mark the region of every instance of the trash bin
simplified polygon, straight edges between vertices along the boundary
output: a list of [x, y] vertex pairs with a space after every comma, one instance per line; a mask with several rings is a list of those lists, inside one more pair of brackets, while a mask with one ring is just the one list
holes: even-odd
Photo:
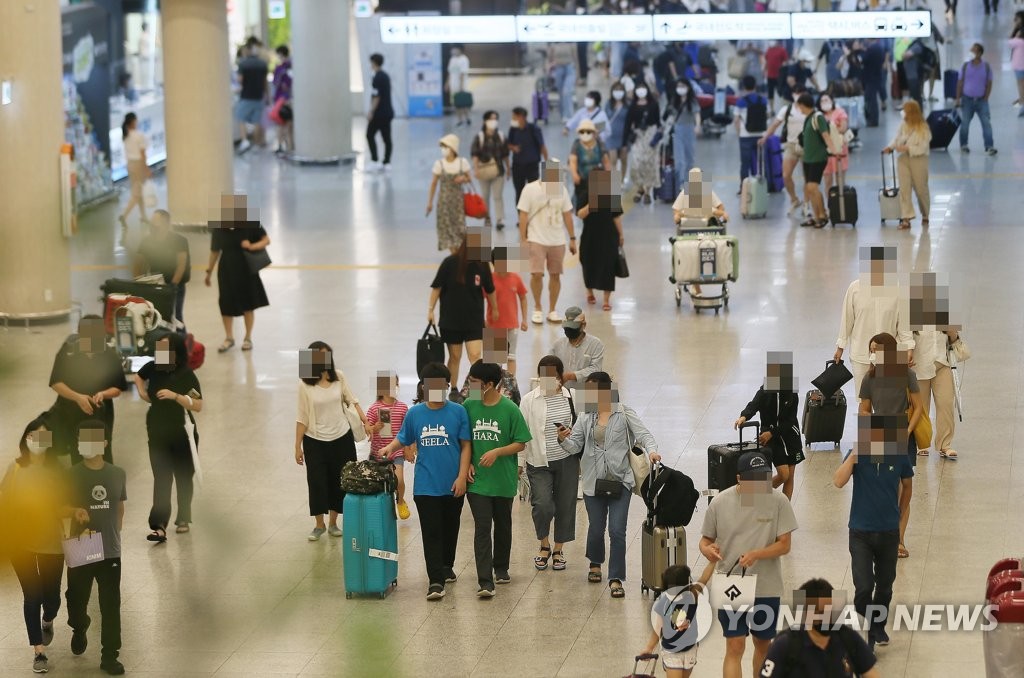
[[984, 633], [983, 637], [986, 672], [986, 678], [1019, 678], [1024, 675], [1024, 591], [1017, 590], [1004, 593], [989, 603], [998, 606], [994, 614], [997, 624], [995, 628]]

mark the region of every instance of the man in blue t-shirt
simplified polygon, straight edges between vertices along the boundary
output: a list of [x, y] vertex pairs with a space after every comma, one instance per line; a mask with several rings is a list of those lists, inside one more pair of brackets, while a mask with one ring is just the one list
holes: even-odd
[[549, 157], [547, 148], [544, 141], [543, 134], [537, 125], [527, 120], [528, 113], [524, 107], [514, 107], [512, 113], [512, 125], [507, 136], [509, 148], [512, 152], [511, 171], [515, 194], [515, 203], [518, 204], [523, 188], [526, 184], [538, 180], [540, 176], [539, 167], [542, 158], [546, 163]]
[[888, 644], [889, 640], [885, 627], [892, 595], [898, 557], [900, 516], [909, 510], [914, 472], [907, 455], [906, 424], [901, 418], [877, 415], [860, 415], [858, 429], [861, 434], [856, 452], [851, 452], [834, 474], [834, 485], [841, 489], [853, 478], [853, 495], [848, 526], [852, 573], [855, 590], [854, 604], [856, 611], [869, 622], [868, 642], [870, 646]]
[[450, 374], [446, 366], [439, 363], [426, 364], [420, 374], [423, 401], [409, 409], [395, 440], [377, 454], [386, 458], [403, 447], [406, 462], [416, 464], [413, 489], [414, 499], [420, 519], [424, 556], [429, 582], [427, 600], [439, 600], [445, 596], [445, 583], [457, 581], [453, 568], [472, 455], [470, 426], [467, 413], [463, 406], [446, 400], [450, 389]]

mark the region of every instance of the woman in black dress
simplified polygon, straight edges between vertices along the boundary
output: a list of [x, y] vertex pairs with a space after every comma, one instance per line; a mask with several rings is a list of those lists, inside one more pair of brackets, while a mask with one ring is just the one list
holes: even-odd
[[610, 302], [611, 294], [615, 289], [616, 271], [619, 249], [624, 243], [621, 200], [612, 190], [612, 173], [604, 170], [592, 170], [589, 175], [588, 203], [576, 213], [583, 221], [583, 230], [580, 241], [580, 259], [587, 295], [587, 302], [591, 305], [596, 304], [595, 289], [604, 291], [603, 310], [608, 311], [612, 308]]
[[[234, 347], [233, 328], [233, 317], [244, 316], [245, 336], [240, 349], [247, 351], [252, 349], [251, 335], [254, 322], [254, 309], [270, 305], [258, 271], [252, 272], [247, 253], [264, 251], [270, 243], [269, 237], [258, 221], [225, 221], [211, 223], [211, 254], [205, 278], [205, 285], [210, 287], [212, 271], [219, 261], [217, 276], [220, 310], [225, 331], [225, 339], [217, 351], [222, 353]], [[237, 202], [233, 209], [236, 213], [240, 209], [237, 205], [238, 196], [229, 196]]]

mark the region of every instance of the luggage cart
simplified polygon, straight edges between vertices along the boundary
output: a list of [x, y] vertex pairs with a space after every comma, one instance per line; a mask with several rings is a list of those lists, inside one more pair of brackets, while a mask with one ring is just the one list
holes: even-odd
[[[721, 308], [728, 308], [729, 294], [728, 283], [736, 281], [738, 270], [738, 253], [736, 237], [726, 236], [724, 224], [712, 217], [708, 219], [684, 219], [677, 228], [676, 235], [669, 238], [672, 248], [672, 274], [668, 279], [675, 287], [676, 308], [680, 308], [684, 291], [688, 294], [696, 314], [703, 309], [713, 309], [717, 316]], [[697, 243], [697, 262], [680, 260], [679, 254], [693, 255], [692, 248], [685, 254], [676, 242], [685, 241]], [[690, 285], [721, 285], [720, 293], [712, 296], [702, 290], [700, 295], [693, 294]]]

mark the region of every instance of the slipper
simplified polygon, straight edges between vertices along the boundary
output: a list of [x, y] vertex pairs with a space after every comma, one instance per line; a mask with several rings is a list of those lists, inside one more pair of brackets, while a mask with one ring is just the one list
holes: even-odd
[[625, 597], [625, 591], [621, 583], [617, 580], [613, 580], [609, 585], [611, 598], [620, 599]]
[[954, 460], [958, 460], [958, 453], [954, 450], [944, 450], [940, 452], [940, 456], [947, 459]]
[[190, 526], [186, 524], [176, 526], [176, 533], [181, 534], [188, 533], [190, 530]]
[[166, 534], [164, 530], [160, 529], [161, 530], [154, 530], [146, 537], [147, 541], [158, 543], [165, 543], [167, 540]]
[[612, 309], [612, 305], [608, 303], [604, 303], [602, 307], [603, 311], [611, 311]]
[[898, 549], [898, 559], [904, 559], [910, 556], [909, 552], [904, 545], [905, 544], [900, 543]]
[[588, 295], [586, 299], [588, 305], [592, 305], [596, 304], [596, 297], [593, 295]]
[[929, 456], [929, 451], [928, 449], [924, 449], [922, 450], [918, 450], [918, 453], [917, 451], [918, 456], [925, 457]]
[[218, 353], [224, 353], [234, 347], [235, 343], [233, 339], [226, 339], [217, 349]]
[[544, 320], [544, 314], [540, 311], [534, 311], [531, 317], [531, 321], [535, 324], [543, 324]]
[[247, 339], [242, 342], [241, 349], [243, 351], [251, 351], [253, 347], [252, 340]]
[[552, 311], [547, 315], [547, 320], [552, 323], [561, 323], [563, 320], [562, 316], [556, 311]]

